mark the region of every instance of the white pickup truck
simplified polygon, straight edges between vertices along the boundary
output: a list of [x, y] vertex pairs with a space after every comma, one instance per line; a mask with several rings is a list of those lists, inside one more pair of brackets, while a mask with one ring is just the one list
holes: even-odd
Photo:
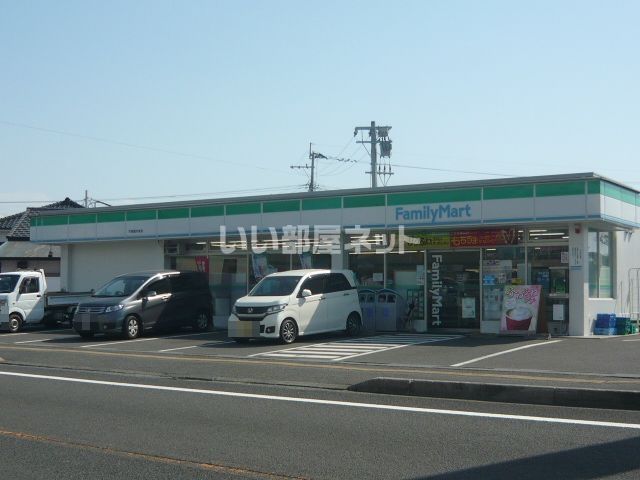
[[80, 301], [90, 296], [92, 292], [47, 292], [47, 285], [44, 270], [26, 271], [6, 272], [0, 273], [0, 330], [8, 330], [13, 333], [17, 332], [27, 324], [38, 324], [53, 325], [60, 321], [71, 321], [75, 308]]

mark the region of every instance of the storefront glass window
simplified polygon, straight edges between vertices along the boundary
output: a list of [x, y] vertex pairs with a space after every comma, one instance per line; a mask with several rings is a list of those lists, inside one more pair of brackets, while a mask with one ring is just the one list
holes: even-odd
[[293, 269], [307, 269], [311, 268], [318, 269], [331, 269], [331, 254], [313, 254], [309, 252], [306, 252], [301, 254], [293, 254], [292, 257]]
[[183, 250], [185, 254], [201, 254], [207, 252], [207, 242], [203, 240], [201, 241], [195, 241], [183, 242]]
[[209, 257], [209, 281], [214, 299], [214, 315], [221, 320], [226, 320], [230, 314], [231, 308], [237, 299], [245, 295], [247, 290], [247, 254], [238, 255], [231, 254], [229, 255], [217, 255]]
[[569, 284], [568, 245], [559, 246], [550, 246], [530, 247], [528, 251], [529, 271], [529, 284], [536, 285], [541, 285], [540, 323], [551, 321], [567, 321], [569, 304]]
[[477, 329], [480, 325], [480, 283], [479, 278], [480, 250], [460, 250], [459, 251], [429, 252], [427, 256], [427, 270], [426, 274], [427, 288], [427, 320], [429, 329], [446, 328], [462, 328]]
[[358, 287], [362, 287], [372, 289], [381, 289], [384, 285], [384, 254], [367, 253], [365, 254], [349, 254], [349, 269], [355, 273], [358, 285]]
[[424, 284], [425, 280], [424, 259], [424, 252], [406, 252], [402, 254], [398, 253], [387, 254], [387, 276], [386, 287], [395, 291], [399, 294], [406, 303], [407, 309], [407, 314], [415, 309], [412, 316], [416, 318], [424, 319], [424, 310], [425, 306], [424, 297]]
[[514, 284], [526, 284], [525, 257], [525, 249], [522, 247], [497, 247], [483, 249], [482, 275], [483, 295], [483, 321], [499, 321], [501, 316], [503, 296], [503, 292], [505, 285]]
[[588, 238], [589, 283], [589, 296], [592, 298], [611, 298], [613, 295], [612, 287], [613, 283], [612, 274], [612, 259], [613, 255], [612, 248], [612, 234], [608, 232], [588, 231]]
[[567, 227], [533, 227], [528, 230], [529, 242], [539, 242], [560, 241], [564, 241], [568, 240], [569, 236], [569, 232]]

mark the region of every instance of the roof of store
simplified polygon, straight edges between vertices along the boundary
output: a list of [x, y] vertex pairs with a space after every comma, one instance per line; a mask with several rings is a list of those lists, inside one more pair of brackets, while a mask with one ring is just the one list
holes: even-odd
[[[622, 183], [592, 172], [578, 173], [553, 175], [518, 177], [466, 181], [414, 184], [373, 188], [369, 187], [364, 188], [319, 191], [309, 192], [295, 192], [289, 193], [239, 197], [227, 197], [182, 201], [135, 204], [94, 208], [92, 212], [98, 211], [102, 212], [171, 207], [169, 208], [239, 203], [278, 200], [318, 198], [352, 195], [382, 194], [389, 193], [425, 191], [433, 191], [485, 187], [494, 187], [515, 185], [565, 182], [585, 180], [602, 180], [638, 195], [640, 191]], [[53, 211], [39, 212], [48, 215], [64, 214], [63, 211]]]

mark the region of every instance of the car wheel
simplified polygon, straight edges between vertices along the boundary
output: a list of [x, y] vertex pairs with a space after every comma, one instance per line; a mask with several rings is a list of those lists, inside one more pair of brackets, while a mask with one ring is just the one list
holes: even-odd
[[91, 332], [78, 332], [81, 338], [88, 339], [93, 338], [93, 333]]
[[124, 337], [127, 339], [134, 339], [140, 336], [141, 332], [141, 325], [139, 319], [133, 315], [130, 315], [125, 318], [124, 327]]
[[297, 339], [298, 331], [296, 323], [291, 319], [287, 319], [282, 322], [280, 329], [280, 339], [282, 343], [289, 344], [293, 343]]
[[248, 338], [241, 338], [235, 337], [231, 339], [239, 344], [244, 344], [248, 343], [250, 339]]
[[196, 331], [204, 331], [208, 329], [210, 324], [208, 315], [204, 312], [199, 312], [193, 322], [193, 329]]
[[361, 329], [361, 323], [360, 318], [357, 313], [351, 313], [348, 317], [346, 323], [346, 331], [347, 335], [352, 336], [356, 336], [360, 333]]
[[22, 319], [20, 315], [15, 313], [14, 313], [10, 315], [9, 320], [9, 324], [8, 328], [10, 333], [14, 333], [19, 332], [22, 326]]

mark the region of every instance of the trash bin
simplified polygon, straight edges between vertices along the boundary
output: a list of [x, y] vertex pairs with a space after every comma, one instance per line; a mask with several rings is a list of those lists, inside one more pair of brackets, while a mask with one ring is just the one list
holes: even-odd
[[399, 293], [389, 289], [383, 289], [376, 292], [375, 299], [375, 331], [397, 331], [404, 321], [404, 317], [406, 314], [406, 303], [404, 299]]
[[375, 290], [364, 289], [359, 291], [359, 298], [362, 314], [362, 327], [364, 331], [375, 331]]

